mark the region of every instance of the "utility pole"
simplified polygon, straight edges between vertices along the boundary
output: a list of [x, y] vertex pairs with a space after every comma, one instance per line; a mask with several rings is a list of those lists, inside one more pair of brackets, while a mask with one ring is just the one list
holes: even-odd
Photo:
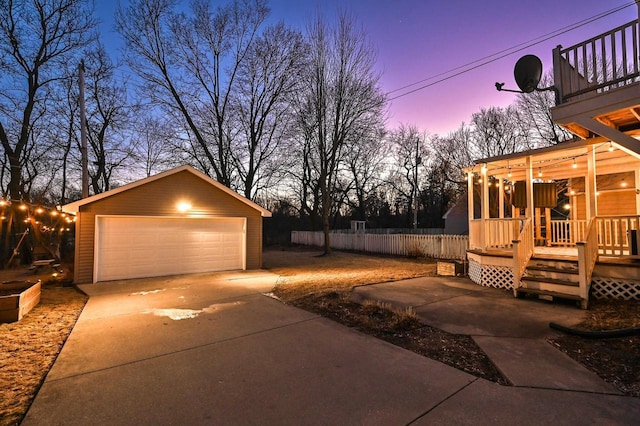
[[413, 223], [413, 230], [417, 229], [417, 225], [418, 201], [418, 193], [419, 195], [418, 186], [418, 167], [421, 163], [421, 158], [419, 155], [419, 146], [420, 140], [417, 136], [416, 141], [416, 152], [414, 174], [414, 194]]
[[86, 117], [85, 95], [84, 60], [81, 60], [79, 67], [79, 99], [81, 127], [81, 148], [82, 182], [82, 198], [86, 198], [89, 196], [88, 171], [88, 163], [87, 140]]

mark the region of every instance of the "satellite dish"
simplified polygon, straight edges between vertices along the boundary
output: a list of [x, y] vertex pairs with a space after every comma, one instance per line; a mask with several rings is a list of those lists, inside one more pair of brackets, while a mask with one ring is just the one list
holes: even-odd
[[514, 69], [514, 76], [517, 84], [521, 91], [525, 93], [531, 93], [537, 88], [542, 76], [542, 62], [536, 55], [525, 55], [518, 60]]

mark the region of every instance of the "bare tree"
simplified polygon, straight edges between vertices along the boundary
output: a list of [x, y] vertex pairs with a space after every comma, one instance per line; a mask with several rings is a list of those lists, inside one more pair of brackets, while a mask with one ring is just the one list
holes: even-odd
[[132, 158], [132, 151], [124, 132], [130, 121], [131, 112], [134, 107], [128, 104], [127, 97], [127, 89], [125, 84], [116, 80], [114, 74], [115, 67], [109, 58], [103, 46], [99, 45], [96, 49], [89, 52], [86, 57], [86, 74], [87, 88], [86, 92], [87, 118], [87, 136], [90, 148], [89, 156], [92, 162], [89, 172], [90, 186], [95, 194], [111, 190], [111, 179], [115, 171]]
[[238, 174], [243, 183], [245, 197], [253, 199], [257, 191], [271, 184], [272, 178], [281, 176], [282, 164], [279, 152], [290, 135], [294, 119], [289, 102], [299, 84], [298, 76], [302, 70], [305, 46], [301, 33], [285, 28], [284, 24], [280, 23], [266, 29], [262, 35], [256, 39], [238, 70], [238, 90], [234, 102], [240, 133], [234, 152]]
[[[517, 111], [525, 130], [529, 132], [532, 143], [535, 147], [540, 147], [554, 145], [572, 138], [573, 136], [570, 132], [553, 122], [550, 110], [555, 104], [555, 94], [551, 91], [532, 91], [534, 92], [518, 94], [515, 105]], [[541, 81], [540, 86], [545, 87], [549, 87], [553, 85], [552, 71], [545, 75]]]
[[307, 61], [307, 68], [302, 77], [302, 88], [298, 106], [299, 119], [302, 124], [304, 134], [309, 135], [318, 163], [318, 179], [322, 211], [322, 221], [325, 238], [324, 253], [330, 253], [330, 217], [339, 168], [344, 159], [345, 151], [358, 140], [366, 135], [366, 131], [383, 118], [385, 98], [378, 86], [379, 77], [374, 70], [376, 55], [361, 29], [356, 28], [354, 21], [348, 14], [340, 13], [334, 27], [330, 26], [318, 15], [308, 28], [309, 55]]
[[361, 139], [348, 150], [345, 157], [344, 175], [349, 182], [346, 189], [349, 195], [346, 200], [358, 220], [366, 220], [372, 209], [377, 197], [377, 192], [384, 182], [385, 162], [389, 151], [382, 129], [373, 129], [367, 137]]
[[177, 165], [174, 157], [176, 152], [174, 146], [177, 139], [176, 130], [166, 121], [161, 120], [152, 116], [143, 116], [138, 122], [138, 126], [141, 130], [134, 135], [136, 141], [133, 143], [134, 155], [137, 161], [144, 165], [145, 177], [149, 176]]
[[411, 125], [401, 124], [396, 130], [391, 133], [390, 140], [392, 144], [393, 160], [392, 170], [389, 182], [398, 194], [400, 198], [406, 201], [407, 221], [417, 227], [418, 198], [420, 190], [420, 181], [424, 179], [424, 171], [428, 161], [429, 153], [426, 144], [427, 136], [415, 126]]
[[234, 179], [232, 142], [236, 133], [229, 116], [240, 65], [245, 59], [256, 36], [269, 11], [264, 0], [235, 0], [225, 6], [212, 10], [210, 3], [203, 0], [194, 0], [190, 14], [175, 12], [176, 2], [169, 0], [133, 0], [126, 9], [120, 8], [116, 11], [116, 27], [127, 43], [129, 65], [145, 82], [144, 92], [152, 102], [181, 117], [184, 121], [196, 149], [192, 152], [196, 161], [207, 161], [204, 170], [213, 169], [216, 179], [227, 186], [232, 186]]
[[73, 58], [85, 46], [93, 40], [93, 30], [95, 23], [92, 17], [92, 8], [83, 0], [1, 0], [0, 5], [0, 56], [3, 74], [2, 83], [4, 87], [0, 100], [0, 112], [3, 117], [0, 123], [0, 142], [10, 167], [10, 176], [7, 185], [8, 194], [12, 199], [19, 200], [25, 196], [24, 185], [24, 167], [27, 161], [25, 156], [34, 151], [30, 145], [35, 142], [32, 136], [35, 127], [47, 119], [47, 108], [50, 101], [50, 86], [64, 77], [65, 64]]
[[473, 114], [471, 122], [473, 129], [471, 151], [475, 158], [485, 158], [513, 153], [533, 148], [527, 131], [523, 131], [518, 112], [514, 106], [509, 106], [505, 108], [493, 107], [486, 109], [482, 108], [479, 112]]
[[[42, 138], [52, 109], [54, 85], [64, 77], [67, 62], [74, 62], [77, 54], [94, 39], [93, 29], [95, 24], [92, 14], [92, 4], [82, 0], [0, 0], [0, 70], [2, 74], [0, 96], [0, 141], [7, 167], [4, 171], [8, 174], [5, 193], [13, 200], [30, 199], [29, 191], [40, 168], [38, 160], [46, 151], [42, 145]], [[11, 252], [13, 242], [11, 236], [20, 231], [23, 225], [14, 221], [13, 209], [10, 209], [2, 251], [5, 255]]]

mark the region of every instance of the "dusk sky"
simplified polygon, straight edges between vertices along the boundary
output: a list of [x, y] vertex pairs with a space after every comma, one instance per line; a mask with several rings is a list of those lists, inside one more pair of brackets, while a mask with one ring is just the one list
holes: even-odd
[[[505, 82], [505, 88], [516, 89], [512, 68], [519, 57], [533, 53], [541, 58], [545, 73], [552, 68], [551, 50], [559, 44], [567, 47], [614, 28], [638, 17], [638, 9], [633, 0], [540, 0], [536, 1], [494, 0], [479, 1], [457, 0], [270, 0], [271, 22], [282, 20], [289, 26], [303, 30], [312, 15], [319, 11], [328, 19], [333, 19], [340, 7], [350, 11], [362, 25], [378, 53], [378, 66], [382, 75], [380, 88], [392, 98], [418, 87], [429, 84], [475, 65], [451, 71], [464, 65], [508, 49], [513, 53], [476, 69], [391, 101], [389, 107], [389, 127], [396, 127], [399, 123], [412, 124], [431, 134], [445, 135], [459, 127], [462, 122], [468, 123], [473, 113], [491, 106], [506, 106], [513, 102], [515, 95], [495, 90], [495, 82]], [[529, 45], [548, 34], [625, 5], [622, 10], [528, 48], [515, 52], [515, 47]], [[106, 40], [112, 40], [107, 33], [113, 37], [113, 13], [115, 2], [99, 2], [97, 9], [103, 22], [102, 31]], [[403, 90], [395, 90], [440, 74], [440, 76]]]

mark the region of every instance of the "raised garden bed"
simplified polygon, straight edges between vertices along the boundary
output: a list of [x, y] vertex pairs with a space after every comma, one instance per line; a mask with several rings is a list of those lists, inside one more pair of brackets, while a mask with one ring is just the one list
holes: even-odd
[[0, 323], [6, 323], [18, 321], [39, 303], [41, 291], [41, 282], [39, 279], [37, 282], [23, 281], [15, 281], [0, 284]]

